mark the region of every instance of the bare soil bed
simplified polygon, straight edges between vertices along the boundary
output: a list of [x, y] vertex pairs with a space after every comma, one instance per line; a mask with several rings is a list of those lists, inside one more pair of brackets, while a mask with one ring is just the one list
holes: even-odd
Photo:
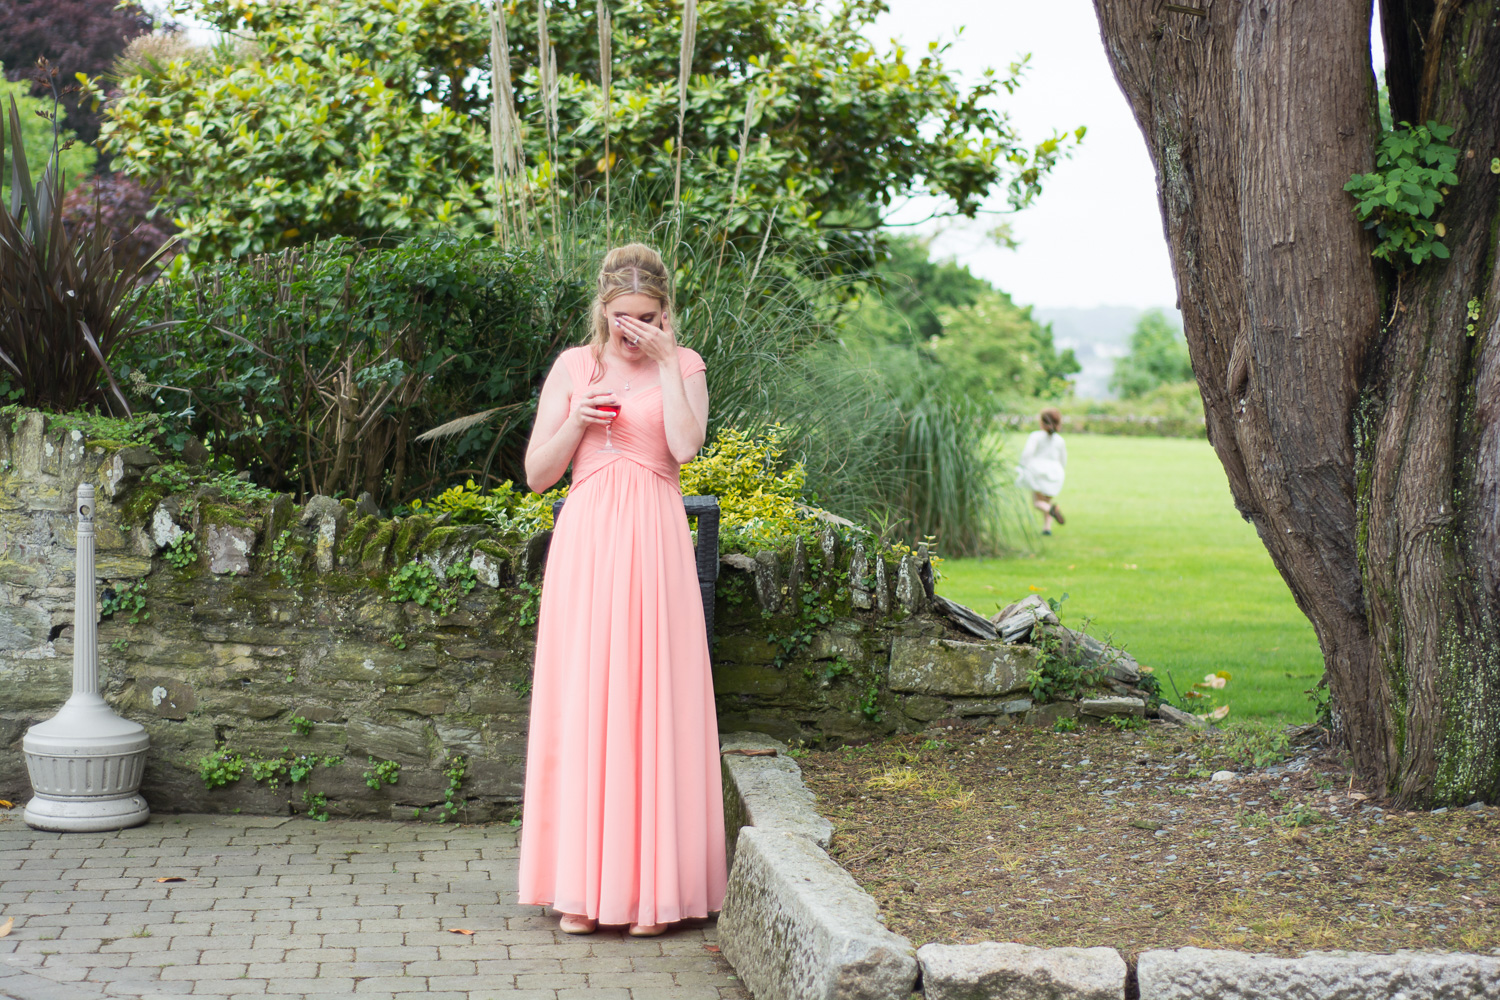
[[[888, 925], [917, 944], [1004, 940], [1039, 946], [1113, 946], [1133, 961], [1141, 950], [1195, 946], [1295, 955], [1307, 950], [1340, 948], [1386, 953], [1403, 948], [1500, 953], [1500, 807], [1476, 807], [1433, 812], [1404, 812], [1358, 793], [1336, 755], [1320, 748], [1294, 749], [1275, 731], [1210, 736], [1154, 724], [1136, 732], [1096, 726], [1071, 734], [1022, 727], [989, 732], [956, 729], [829, 751], [793, 751], [835, 832], [830, 852], [877, 901]], [[1232, 780], [1210, 780], [1220, 769], [1237, 772]]]

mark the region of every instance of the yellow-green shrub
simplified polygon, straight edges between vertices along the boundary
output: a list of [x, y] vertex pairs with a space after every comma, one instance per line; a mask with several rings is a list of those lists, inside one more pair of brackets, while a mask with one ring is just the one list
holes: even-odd
[[452, 487], [430, 501], [414, 500], [410, 506], [410, 513], [449, 513], [454, 524], [488, 524], [503, 532], [527, 536], [553, 528], [553, 502], [567, 497], [568, 487], [560, 487], [542, 494], [516, 489], [510, 480], [487, 492], [482, 491], [470, 478], [464, 485]]
[[810, 539], [820, 524], [821, 511], [803, 502], [806, 474], [800, 462], [784, 463], [786, 432], [778, 425], [759, 435], [728, 428], [721, 429], [703, 455], [682, 469], [681, 480], [684, 495], [715, 495], [721, 508], [720, 550], [776, 549], [790, 543], [797, 535]]

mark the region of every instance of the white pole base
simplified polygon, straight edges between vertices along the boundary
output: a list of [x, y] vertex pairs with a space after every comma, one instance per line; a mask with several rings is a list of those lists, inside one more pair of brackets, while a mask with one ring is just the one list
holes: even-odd
[[144, 824], [149, 818], [151, 812], [144, 798], [137, 793], [117, 798], [70, 800], [52, 798], [37, 794], [27, 805], [24, 814], [25, 823], [34, 829], [56, 832], [96, 832], [120, 830]]

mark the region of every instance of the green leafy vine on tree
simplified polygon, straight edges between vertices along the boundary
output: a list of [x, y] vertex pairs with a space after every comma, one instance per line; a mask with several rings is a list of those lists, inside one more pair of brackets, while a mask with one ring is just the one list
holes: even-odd
[[1376, 171], [1353, 175], [1343, 189], [1356, 197], [1355, 216], [1380, 239], [1372, 255], [1399, 268], [1420, 265], [1430, 257], [1448, 259], [1449, 251], [1440, 240], [1447, 233], [1444, 224], [1432, 221], [1450, 186], [1458, 184], [1455, 168], [1460, 151], [1445, 143], [1455, 129], [1429, 120], [1425, 125], [1415, 126], [1405, 122], [1382, 133], [1376, 156]]

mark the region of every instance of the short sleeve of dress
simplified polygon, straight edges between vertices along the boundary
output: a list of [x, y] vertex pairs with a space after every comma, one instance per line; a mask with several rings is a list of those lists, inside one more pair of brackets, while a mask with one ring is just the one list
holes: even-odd
[[689, 348], [678, 346], [677, 351], [682, 377], [685, 379], [693, 375], [706, 372], [706, 364], [698, 353]]
[[559, 355], [558, 363], [564, 367], [568, 374], [576, 393], [580, 387], [588, 384], [593, 360], [591, 353], [586, 346], [575, 346], [564, 351]]

